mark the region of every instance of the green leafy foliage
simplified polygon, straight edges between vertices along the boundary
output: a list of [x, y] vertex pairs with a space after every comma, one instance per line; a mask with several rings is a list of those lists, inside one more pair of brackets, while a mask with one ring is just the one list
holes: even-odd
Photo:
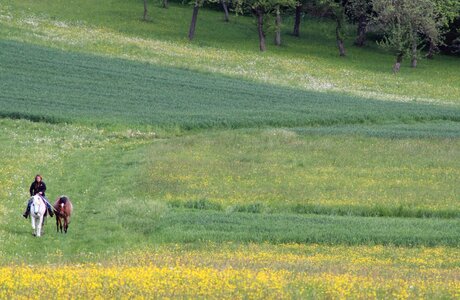
[[433, 1], [425, 0], [399, 0], [390, 2], [385, 0], [374, 0], [373, 5], [375, 13], [376, 11], [375, 21], [386, 34], [385, 38], [380, 45], [395, 50], [398, 56], [405, 55], [414, 59], [420, 58], [419, 49], [426, 41], [438, 46], [441, 42], [441, 32], [440, 30], [441, 24], [436, 21], [439, 19], [439, 14]]

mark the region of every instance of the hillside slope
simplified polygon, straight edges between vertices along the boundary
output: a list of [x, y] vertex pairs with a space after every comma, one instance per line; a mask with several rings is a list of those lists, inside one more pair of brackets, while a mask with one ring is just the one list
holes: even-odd
[[2, 106], [0, 113], [2, 117], [22, 118], [52, 122], [73, 122], [104, 125], [126, 124], [131, 126], [187, 130], [203, 128], [230, 128], [275, 126], [296, 127], [326, 125], [408, 123], [440, 121], [460, 122], [460, 108], [456, 106], [422, 103], [410, 103], [375, 100], [332, 93], [321, 93], [257, 83], [216, 75], [204, 74], [173, 68], [168, 68], [118, 59], [62, 51], [10, 41], [0, 41], [0, 102]]
[[28, 0], [15, 1], [5, 0], [0, 7], [0, 38], [36, 44], [73, 51], [99, 54], [160, 65], [248, 79], [253, 81], [317, 91], [333, 91], [371, 98], [410, 101], [422, 101], [460, 103], [460, 59], [438, 56], [433, 60], [422, 60], [416, 70], [404, 64], [401, 72], [395, 77], [390, 70], [394, 60], [393, 54], [378, 49], [374, 42], [370, 41], [367, 47], [360, 49], [350, 45], [355, 31], [353, 27], [348, 28], [347, 47], [347, 58], [340, 58], [337, 54], [334, 35], [334, 25], [330, 22], [307, 18], [303, 20], [300, 39], [289, 35], [293, 19], [286, 15], [283, 30], [283, 47], [270, 46], [266, 53], [258, 52], [256, 28], [251, 17], [233, 17], [229, 23], [222, 22], [222, 12], [204, 10], [200, 11], [195, 41], [189, 42], [186, 37], [192, 9], [187, 5], [172, 5], [168, 10], [151, 5], [149, 22], [141, 22], [142, 4], [134, 1], [113, 0], [93, 1], [86, 0], [72, 1], [45, 0], [40, 2]]

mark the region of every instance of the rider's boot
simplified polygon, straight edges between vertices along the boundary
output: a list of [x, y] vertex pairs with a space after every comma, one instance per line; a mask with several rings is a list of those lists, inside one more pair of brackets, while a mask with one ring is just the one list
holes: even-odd
[[51, 206], [52, 205], [47, 204], [48, 214], [49, 212], [50, 217], [53, 217], [54, 215], [53, 210]]
[[25, 212], [23, 213], [23, 217], [26, 218], [29, 216], [30, 212], [30, 205], [28, 205]]

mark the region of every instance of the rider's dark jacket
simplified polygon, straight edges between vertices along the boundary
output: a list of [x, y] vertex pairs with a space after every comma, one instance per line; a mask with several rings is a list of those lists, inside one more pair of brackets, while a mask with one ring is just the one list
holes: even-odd
[[31, 184], [30, 189], [30, 195], [33, 196], [39, 193], [40, 192], [42, 192], [42, 196], [45, 197], [46, 185], [43, 181], [39, 182], [35, 181]]

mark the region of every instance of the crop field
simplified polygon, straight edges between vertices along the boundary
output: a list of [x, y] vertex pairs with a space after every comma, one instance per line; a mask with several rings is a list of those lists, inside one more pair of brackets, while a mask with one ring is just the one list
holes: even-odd
[[[411, 104], [393, 101], [388, 102], [341, 95], [336, 93], [329, 94], [304, 91], [248, 82], [219, 76], [202, 75], [187, 71], [168, 68], [163, 68], [120, 60], [77, 54], [72, 54], [40, 47], [34, 47], [15, 42], [1, 42], [0, 46], [2, 50], [0, 55], [2, 94], [0, 99], [4, 104], [1, 114], [5, 117], [22, 118], [52, 122], [77, 122], [99, 124], [110, 124], [149, 125], [169, 129], [232, 128], [274, 126], [300, 126], [371, 123], [388, 123], [438, 121], [460, 121], [457, 106], [422, 103]], [[30, 103], [40, 102], [38, 107]]]
[[[370, 45], [367, 49], [352, 49], [347, 60], [339, 60], [325, 44], [333, 43], [333, 36], [314, 37], [306, 25], [303, 45], [286, 35], [286, 44], [261, 55], [252, 47], [257, 44], [249, 17], [232, 17], [233, 30], [227, 30], [217, 11], [201, 10], [199, 20], [214, 25], [215, 32], [198, 29], [196, 41], [188, 43], [179, 32], [187, 27], [192, 8], [174, 3], [163, 13], [153, 4], [149, 22], [141, 22], [142, 3], [110, 0], [111, 15], [107, 10], [108, 1], [4, 1], [0, 5], [0, 299], [114, 299], [189, 298], [224, 299], [456, 299], [460, 298], [460, 110], [460, 60], [437, 56], [436, 61], [422, 61], [419, 70], [405, 70], [396, 76], [384, 70], [387, 63], [391, 66], [392, 56]], [[42, 238], [33, 238], [30, 222], [21, 216], [27, 202], [29, 185], [37, 172], [43, 175], [50, 200], [64, 194], [71, 198], [75, 209], [67, 235], [55, 233], [55, 221], [49, 218]], [[327, 33], [331, 24], [308, 19], [303, 22]], [[358, 54], [368, 56], [375, 64], [359, 62]], [[175, 23], [170, 17], [181, 16]]]

